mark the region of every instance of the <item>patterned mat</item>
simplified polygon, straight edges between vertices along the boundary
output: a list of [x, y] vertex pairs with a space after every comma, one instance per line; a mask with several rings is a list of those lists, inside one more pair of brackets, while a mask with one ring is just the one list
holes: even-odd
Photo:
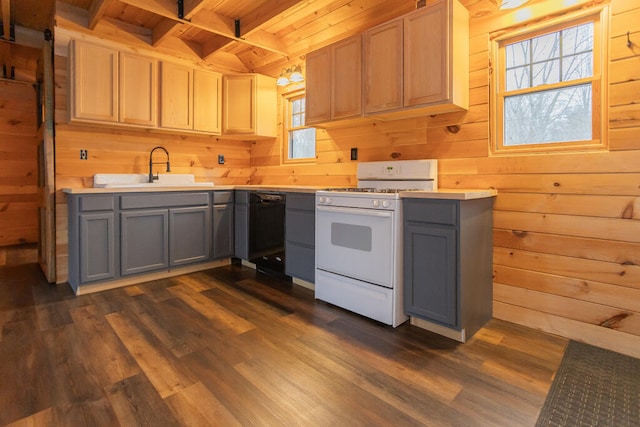
[[631, 426], [640, 426], [640, 359], [638, 359], [575, 341], [570, 341], [537, 422], [535, 426], [614, 426], [618, 427]]

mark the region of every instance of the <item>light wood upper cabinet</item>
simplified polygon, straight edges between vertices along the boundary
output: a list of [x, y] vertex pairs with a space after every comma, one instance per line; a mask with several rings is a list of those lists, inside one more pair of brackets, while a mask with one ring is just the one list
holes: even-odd
[[331, 46], [326, 47], [309, 53], [306, 57], [306, 79], [305, 84], [306, 108], [305, 115], [306, 125], [311, 125], [326, 122], [331, 120], [331, 99], [332, 63]]
[[192, 68], [184, 65], [167, 62], [163, 62], [161, 68], [160, 103], [160, 127], [167, 129], [177, 129], [215, 134], [220, 134], [221, 110], [221, 74], [216, 72]]
[[306, 60], [306, 115], [305, 119], [307, 125], [329, 125], [334, 120], [353, 119], [362, 117], [362, 36], [359, 34], [346, 39], [308, 54]]
[[220, 73], [202, 70], [194, 70], [194, 92], [193, 96], [194, 102], [193, 112], [194, 114], [193, 120], [194, 130], [199, 131], [216, 134], [221, 134], [222, 76]]
[[368, 30], [364, 36], [364, 94], [366, 115], [386, 119], [411, 117], [421, 115], [468, 110], [469, 89], [468, 12], [457, 0], [439, 0], [399, 18]]
[[70, 70], [70, 79], [69, 83], [70, 91], [69, 103], [70, 121], [97, 121], [114, 123], [118, 121], [118, 53], [117, 49], [76, 40], [70, 42], [69, 58]]
[[450, 57], [448, 53], [452, 36], [448, 18], [450, 14], [447, 6], [452, 2], [442, 1], [437, 4], [429, 6], [404, 18], [404, 106], [411, 106], [430, 103], [451, 102], [451, 80], [450, 72], [451, 65]]
[[153, 58], [126, 52], [120, 52], [119, 57], [119, 123], [155, 127], [157, 123], [157, 61]]
[[193, 129], [193, 69], [182, 65], [168, 62], [162, 62], [161, 67], [160, 102], [160, 126], [164, 128], [168, 128], [189, 130]]
[[365, 32], [363, 37], [364, 51], [364, 77], [365, 113], [370, 113], [395, 109], [403, 108], [403, 49], [403, 19], [395, 19]]
[[224, 75], [223, 80], [223, 135], [232, 138], [248, 139], [276, 137], [277, 129], [276, 117], [277, 103], [277, 92], [274, 78], [258, 74], [243, 74], [241, 75]]
[[362, 39], [361, 35], [356, 35], [332, 45], [332, 90], [331, 113], [333, 120], [362, 116]]

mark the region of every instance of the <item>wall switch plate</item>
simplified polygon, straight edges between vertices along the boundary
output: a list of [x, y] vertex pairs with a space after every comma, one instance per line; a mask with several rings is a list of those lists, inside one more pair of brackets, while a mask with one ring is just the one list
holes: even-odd
[[225, 163], [225, 159], [223, 154], [219, 154], [218, 157], [218, 164], [223, 164]]
[[88, 150], [84, 149], [81, 149], [80, 152], [80, 159], [83, 160], [87, 160], [88, 158]]
[[351, 148], [351, 152], [350, 159], [353, 160], [357, 160], [358, 158], [358, 149], [356, 148]]

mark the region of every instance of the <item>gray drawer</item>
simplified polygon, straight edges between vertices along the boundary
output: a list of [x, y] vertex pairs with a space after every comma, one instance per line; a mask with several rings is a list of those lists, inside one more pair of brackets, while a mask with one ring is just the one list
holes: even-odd
[[405, 220], [450, 225], [457, 226], [457, 221], [458, 201], [444, 200], [404, 199], [404, 212]]
[[232, 191], [214, 191], [213, 194], [213, 204], [225, 204], [232, 203], [234, 200], [234, 192]]
[[179, 193], [169, 192], [167, 193], [147, 193], [129, 194], [120, 196], [120, 205], [121, 209], [133, 209], [163, 207], [188, 206], [193, 206], [208, 205], [210, 198], [208, 192], [195, 192]]
[[86, 195], [79, 198], [79, 209], [81, 212], [94, 211], [101, 211], [114, 210], [115, 206], [115, 199], [114, 195]]

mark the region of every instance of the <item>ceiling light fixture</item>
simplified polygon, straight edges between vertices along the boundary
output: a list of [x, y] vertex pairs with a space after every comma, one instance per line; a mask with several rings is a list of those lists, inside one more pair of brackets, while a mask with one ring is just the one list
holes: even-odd
[[276, 86], [286, 86], [291, 83], [298, 83], [304, 81], [304, 77], [301, 72], [301, 65], [295, 65], [291, 67], [282, 70], [279, 77], [276, 82]]
[[519, 7], [527, 3], [530, 0], [501, 0], [499, 5], [499, 9], [501, 10], [514, 9]]

